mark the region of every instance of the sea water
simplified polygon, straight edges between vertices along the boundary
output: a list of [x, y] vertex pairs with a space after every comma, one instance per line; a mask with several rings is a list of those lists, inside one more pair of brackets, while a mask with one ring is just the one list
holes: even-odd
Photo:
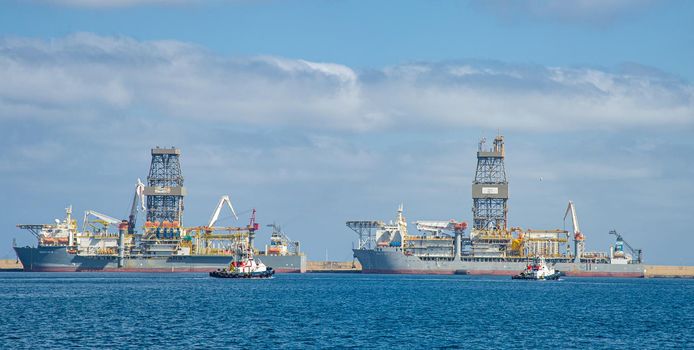
[[203, 274], [93, 273], [0, 273], [0, 349], [23, 348], [243, 348], [260, 349], [283, 348], [401, 348], [416, 349], [439, 348], [495, 348], [612, 349], [677, 348], [694, 349], [694, 280], [676, 279], [630, 279], [568, 278], [558, 281], [519, 281], [504, 277], [331, 274], [279, 274], [269, 280], [214, 279]]

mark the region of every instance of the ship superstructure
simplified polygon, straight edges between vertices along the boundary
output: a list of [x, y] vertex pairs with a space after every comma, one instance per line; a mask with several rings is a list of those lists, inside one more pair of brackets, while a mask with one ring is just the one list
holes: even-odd
[[282, 256], [300, 254], [300, 241], [295, 241], [288, 237], [282, 230], [281, 226], [275, 223], [266, 226], [272, 228], [272, 232], [270, 238], [270, 244], [265, 246], [265, 251], [263, 252], [265, 255]]
[[[254, 250], [254, 238], [260, 226], [256, 221], [256, 210], [252, 209], [249, 224], [244, 226], [221, 226], [217, 224], [222, 210], [227, 206], [234, 218], [238, 219], [229, 196], [222, 196], [208, 223], [202, 226], [183, 226], [185, 188], [179, 160], [180, 150], [175, 148], [157, 148], [151, 150], [152, 160], [146, 187], [138, 178], [133, 196], [128, 219], [120, 220], [93, 210], [85, 211], [81, 232], [72, 214], [72, 207], [66, 208], [66, 218], [53, 224], [37, 225], [16, 225], [22, 229], [28, 230], [37, 237], [37, 247], [14, 247], [26, 271], [158, 271], [163, 272], [208, 271], [227, 266], [240, 246]], [[296, 249], [279, 254], [255, 254], [278, 272], [306, 272], [306, 257]], [[145, 212], [146, 220], [140, 230], [136, 229], [138, 212]]]
[[492, 147], [487, 148], [484, 139], [479, 143], [475, 176], [472, 182], [472, 226], [468, 232], [466, 223], [454, 220], [434, 221], [414, 221], [419, 234], [414, 235], [408, 234], [402, 204], [398, 209], [395, 224], [388, 225], [381, 221], [373, 220], [349, 221], [345, 224], [359, 235], [358, 246], [354, 251], [355, 258], [359, 259], [364, 272], [381, 273], [435, 273], [496, 274], [511, 275], [522, 269], [529, 258], [541, 257], [567, 275], [590, 276], [619, 276], [642, 277], [644, 272], [640, 259], [632, 259], [630, 255], [623, 252], [623, 239], [619, 234], [616, 246], [609, 254], [585, 251], [585, 237], [579, 228], [575, 204], [570, 201], [564, 216], [565, 224], [568, 216], [572, 223], [573, 231], [562, 229], [534, 230], [508, 226], [508, 210], [509, 190], [504, 161], [505, 156], [504, 137], [499, 135], [494, 139]]

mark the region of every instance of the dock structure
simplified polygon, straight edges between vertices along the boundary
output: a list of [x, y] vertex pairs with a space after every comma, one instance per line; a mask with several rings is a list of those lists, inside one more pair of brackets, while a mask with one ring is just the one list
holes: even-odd
[[308, 261], [307, 266], [307, 271], [305, 272], [312, 273], [361, 273], [361, 264], [357, 261]]
[[694, 278], [694, 266], [677, 266], [655, 265], [646, 265], [644, 271], [644, 277], [649, 278]]
[[4, 260], [0, 260], [0, 271], [9, 272], [16, 272], [23, 271], [23, 266], [19, 260], [11, 259], [13, 260], [7, 259], [2, 259]]

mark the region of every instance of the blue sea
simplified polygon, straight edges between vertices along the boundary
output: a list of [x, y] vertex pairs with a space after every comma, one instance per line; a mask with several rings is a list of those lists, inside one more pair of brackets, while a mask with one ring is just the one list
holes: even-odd
[[81, 348], [237, 348], [260, 349], [283, 348], [391, 348], [422, 349], [435, 348], [458, 349], [542, 348], [563, 349], [694, 349], [694, 280], [674, 279], [619, 279], [573, 278], [547, 282], [518, 281], [505, 277], [331, 274], [280, 274], [269, 280], [234, 280], [214, 279], [201, 274], [93, 273], [8, 273], [0, 273], [0, 349]]

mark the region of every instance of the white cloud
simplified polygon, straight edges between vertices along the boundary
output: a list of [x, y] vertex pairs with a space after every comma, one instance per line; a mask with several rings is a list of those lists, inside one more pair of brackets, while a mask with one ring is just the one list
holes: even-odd
[[284, 126], [324, 130], [382, 130], [386, 128], [458, 128], [475, 127], [546, 131], [567, 130], [690, 127], [694, 124], [694, 86], [688, 82], [639, 66], [625, 66], [618, 69], [549, 67], [477, 61], [408, 64], [360, 72], [343, 65], [277, 57], [233, 58], [217, 55], [197, 46], [175, 41], [139, 41], [129, 38], [100, 36], [83, 33], [49, 41], [6, 37], [0, 43], [0, 120], [60, 121], [105, 120], [127, 116], [156, 120], [169, 119], [212, 122], [229, 125]]

